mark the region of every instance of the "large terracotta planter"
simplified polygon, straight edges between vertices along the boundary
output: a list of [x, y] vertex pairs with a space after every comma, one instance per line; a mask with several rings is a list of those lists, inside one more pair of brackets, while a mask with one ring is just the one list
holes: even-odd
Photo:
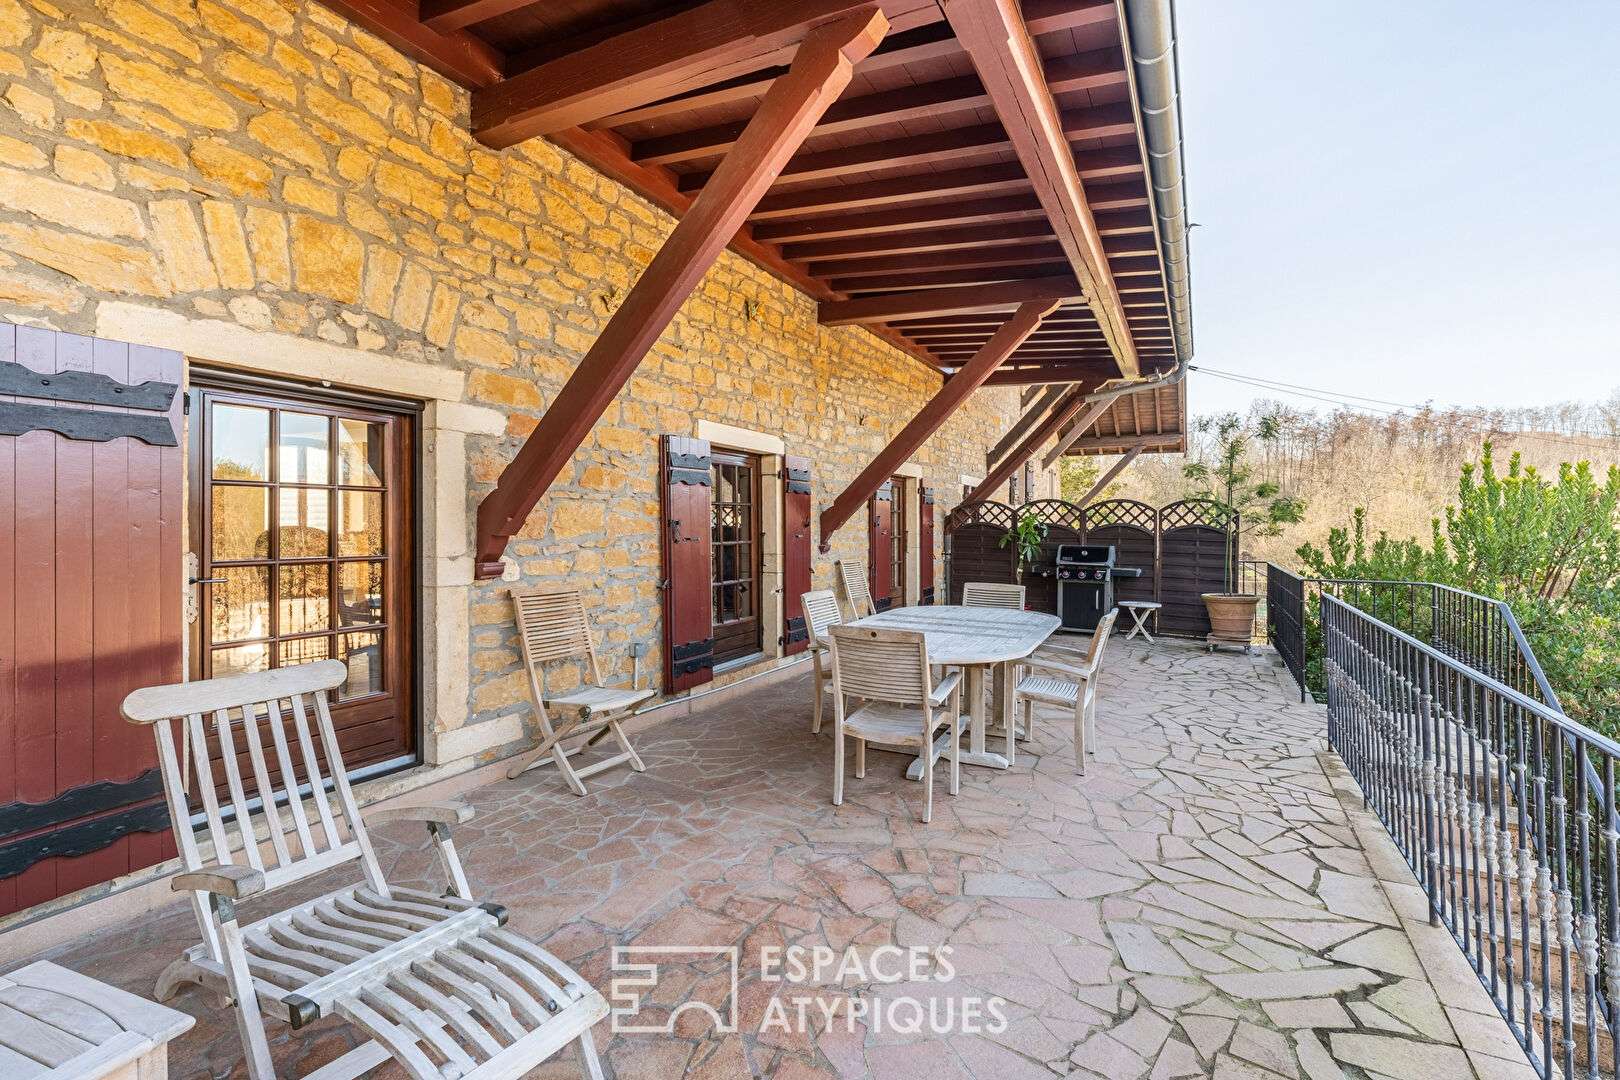
[[1251, 640], [1258, 605], [1262, 597], [1254, 594], [1206, 593], [1201, 595], [1209, 616], [1213, 633], [1226, 638], [1240, 638], [1245, 641]]

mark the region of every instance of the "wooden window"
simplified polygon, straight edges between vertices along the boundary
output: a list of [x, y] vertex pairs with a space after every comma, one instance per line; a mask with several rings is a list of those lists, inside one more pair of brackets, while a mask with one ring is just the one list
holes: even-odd
[[332, 710], [342, 752], [349, 769], [415, 760], [414, 639], [413, 416], [363, 405], [261, 391], [202, 387], [193, 410], [193, 541], [203, 581], [193, 664], [197, 678], [218, 677], [335, 658], [348, 664], [349, 675]]
[[712, 479], [711, 526], [711, 596], [715, 663], [721, 663], [761, 652], [760, 583], [760, 461], [757, 455], [717, 449], [711, 452]]

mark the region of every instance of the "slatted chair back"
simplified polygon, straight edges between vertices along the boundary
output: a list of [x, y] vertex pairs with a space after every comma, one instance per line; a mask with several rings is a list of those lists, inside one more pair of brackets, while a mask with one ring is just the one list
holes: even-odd
[[823, 649], [820, 638], [831, 627], [844, 624], [843, 614], [833, 590], [819, 590], [802, 594], [801, 599], [809, 641], [812, 649]]
[[540, 701], [539, 670], [542, 664], [568, 659], [587, 658], [590, 668], [589, 683], [601, 685], [602, 678], [581, 590], [555, 588], [523, 592], [514, 591], [512, 595], [525, 663], [535, 687], [535, 701]]
[[920, 632], [842, 625], [830, 628], [832, 662], [835, 694], [903, 705], [923, 706], [932, 697], [932, 677], [927, 655], [925, 635]]
[[1025, 607], [1026, 586], [1006, 583], [970, 582], [964, 584], [962, 602], [964, 606], [1003, 608], [1023, 611]]
[[864, 566], [857, 561], [853, 562], [841, 559], [836, 561], [835, 565], [841, 586], [850, 605], [853, 619], [859, 619], [877, 613], [867, 580]]
[[[187, 872], [223, 865], [244, 865], [263, 872], [266, 892], [352, 861], [361, 861], [367, 884], [384, 898], [392, 896], [366, 834], [344, 767], [328, 704], [328, 693], [347, 681], [348, 671], [341, 661], [329, 660], [268, 671], [137, 690], [124, 699], [121, 712], [128, 721], [150, 725], [156, 740], [162, 777], [181, 860]], [[203, 894], [193, 893], [205, 941], [220, 960], [220, 943]], [[203, 821], [191, 828], [188, 791], [201, 803]], [[216, 739], [221, 755], [217, 770], [209, 755], [209, 737]], [[330, 786], [338, 804], [335, 815], [326, 794]], [[226, 789], [223, 803], [217, 791], [221, 778]]]
[[1094, 632], [1086, 654], [1085, 667], [1088, 672], [1095, 672], [1099, 669], [1103, 654], [1112, 635], [1112, 631], [1119, 612], [1118, 607], [1109, 611], [1099, 622]]

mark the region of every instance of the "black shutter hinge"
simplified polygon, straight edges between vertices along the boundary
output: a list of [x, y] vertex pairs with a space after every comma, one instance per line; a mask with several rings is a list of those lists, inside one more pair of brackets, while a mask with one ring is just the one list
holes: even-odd
[[191, 397], [189, 392], [182, 393], [182, 411], [183, 415], [189, 415], [191, 408]]

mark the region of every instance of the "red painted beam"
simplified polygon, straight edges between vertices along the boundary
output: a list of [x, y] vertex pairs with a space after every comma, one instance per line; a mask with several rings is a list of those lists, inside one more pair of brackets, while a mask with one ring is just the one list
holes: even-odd
[[748, 127], [716, 174], [715, 182], [698, 196], [653, 259], [479, 508], [474, 570], [479, 579], [499, 576], [505, 547], [716, 260], [814, 124], [850, 82], [853, 65], [873, 51], [890, 26], [880, 10], [872, 7], [809, 32], [786, 73], [772, 86]]
[[1023, 303], [967, 364], [946, 382], [936, 394], [820, 516], [820, 551], [830, 552], [831, 537], [926, 440], [933, 435], [1010, 353], [1040, 325], [1042, 319], [1059, 305], [1057, 299]]
[[[566, 53], [473, 94], [472, 132], [482, 143], [498, 149], [786, 61], [809, 27], [845, 19], [862, 9], [861, 0], [712, 0]], [[918, 0], [905, 0], [891, 5], [908, 11], [919, 6]]]

